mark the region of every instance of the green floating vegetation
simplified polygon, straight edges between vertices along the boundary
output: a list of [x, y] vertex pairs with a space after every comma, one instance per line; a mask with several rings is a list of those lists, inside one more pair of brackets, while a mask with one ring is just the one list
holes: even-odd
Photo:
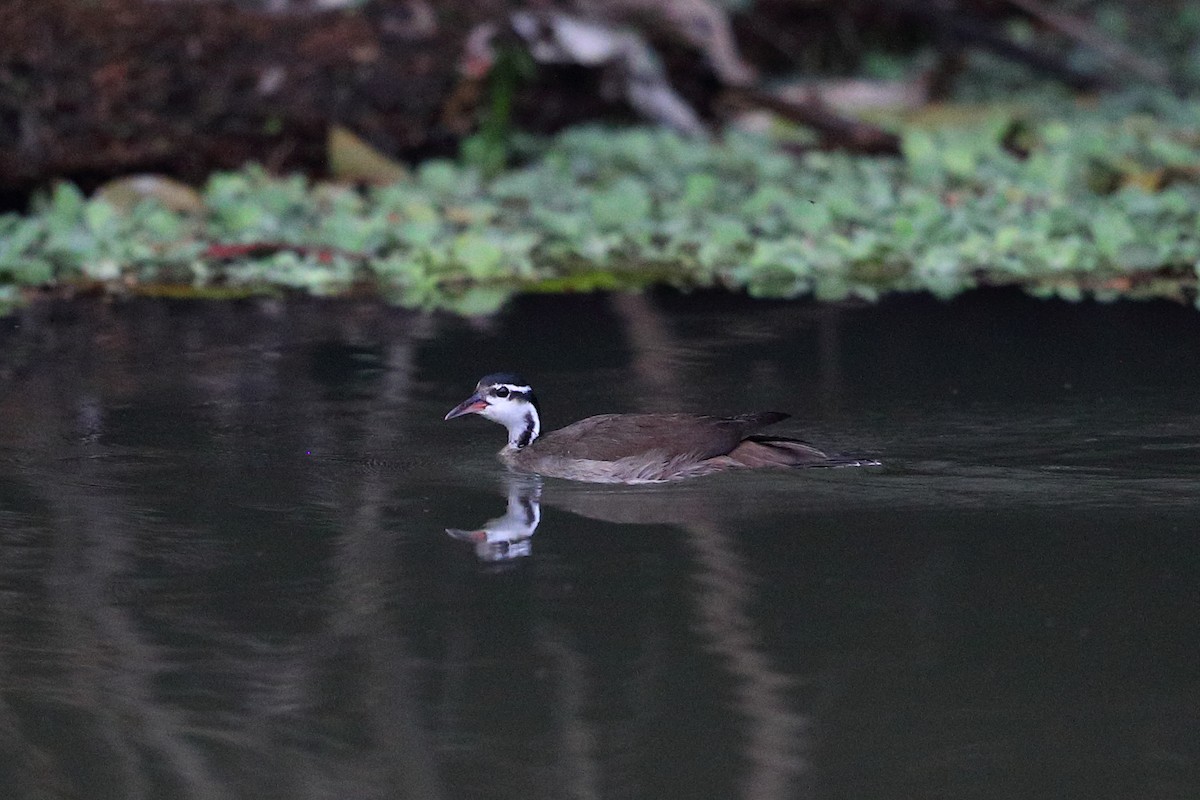
[[113, 291], [231, 296], [249, 292], [298, 290], [326, 296], [367, 287], [402, 305], [487, 314], [516, 292], [638, 288], [658, 282], [683, 287], [725, 287], [762, 297], [877, 298], [891, 291], [928, 291], [945, 298], [979, 285], [1015, 285], [1061, 297], [1165, 296], [1192, 300], [1200, 263], [1200, 105], [1159, 93], [1121, 94], [1083, 106], [1062, 97], [1021, 105], [983, 106], [899, 121], [904, 156], [891, 159], [815, 151], [792, 156], [769, 138], [730, 131], [714, 142], [690, 141], [660, 130], [583, 127], [528, 146], [525, 165], [486, 179], [477, 167], [448, 161], [424, 162], [408, 180], [366, 189], [271, 176], [259, 168], [214, 175], [200, 193], [201, 210], [172, 209], [152, 198], [119, 206], [103, 196], [89, 199], [70, 184], [60, 184], [25, 215], [0, 215], [0, 304], [16, 302], [19, 287], [86, 285]]

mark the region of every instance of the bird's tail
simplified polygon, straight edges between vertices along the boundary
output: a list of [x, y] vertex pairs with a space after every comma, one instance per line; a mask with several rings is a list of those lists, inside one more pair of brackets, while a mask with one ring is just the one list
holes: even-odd
[[824, 468], [839, 467], [878, 466], [880, 462], [876, 460], [837, 454], [828, 454], [804, 442], [784, 437], [754, 435], [746, 438], [728, 454], [728, 458], [737, 465], [751, 468], [766, 467], [820, 467]]

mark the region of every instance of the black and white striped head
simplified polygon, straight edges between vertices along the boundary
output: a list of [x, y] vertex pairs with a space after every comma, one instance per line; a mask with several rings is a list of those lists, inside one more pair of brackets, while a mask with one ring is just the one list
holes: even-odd
[[514, 373], [495, 373], [486, 376], [479, 381], [472, 395], [446, 414], [444, 419], [448, 420], [468, 414], [476, 414], [505, 426], [509, 434], [509, 446], [519, 449], [531, 444], [540, 434], [540, 419], [537, 401], [529, 384]]

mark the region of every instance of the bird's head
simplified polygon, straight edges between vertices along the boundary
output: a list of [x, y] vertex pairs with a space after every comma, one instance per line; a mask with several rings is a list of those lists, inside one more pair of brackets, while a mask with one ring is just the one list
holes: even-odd
[[476, 414], [505, 426], [509, 433], [509, 446], [519, 449], [531, 444], [540, 433], [540, 417], [537, 401], [530, 385], [514, 373], [495, 373], [483, 377], [469, 397], [446, 414], [444, 419], [448, 420], [469, 414]]

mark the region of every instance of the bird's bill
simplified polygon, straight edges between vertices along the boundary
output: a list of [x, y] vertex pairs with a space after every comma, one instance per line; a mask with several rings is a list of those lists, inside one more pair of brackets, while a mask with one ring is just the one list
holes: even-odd
[[478, 413], [488, 406], [486, 402], [479, 394], [473, 394], [445, 415], [444, 420], [448, 420], [473, 413]]
[[449, 528], [444, 529], [448, 535], [458, 540], [475, 543], [486, 542], [487, 538], [487, 531], [482, 529], [474, 530], [468, 530]]

